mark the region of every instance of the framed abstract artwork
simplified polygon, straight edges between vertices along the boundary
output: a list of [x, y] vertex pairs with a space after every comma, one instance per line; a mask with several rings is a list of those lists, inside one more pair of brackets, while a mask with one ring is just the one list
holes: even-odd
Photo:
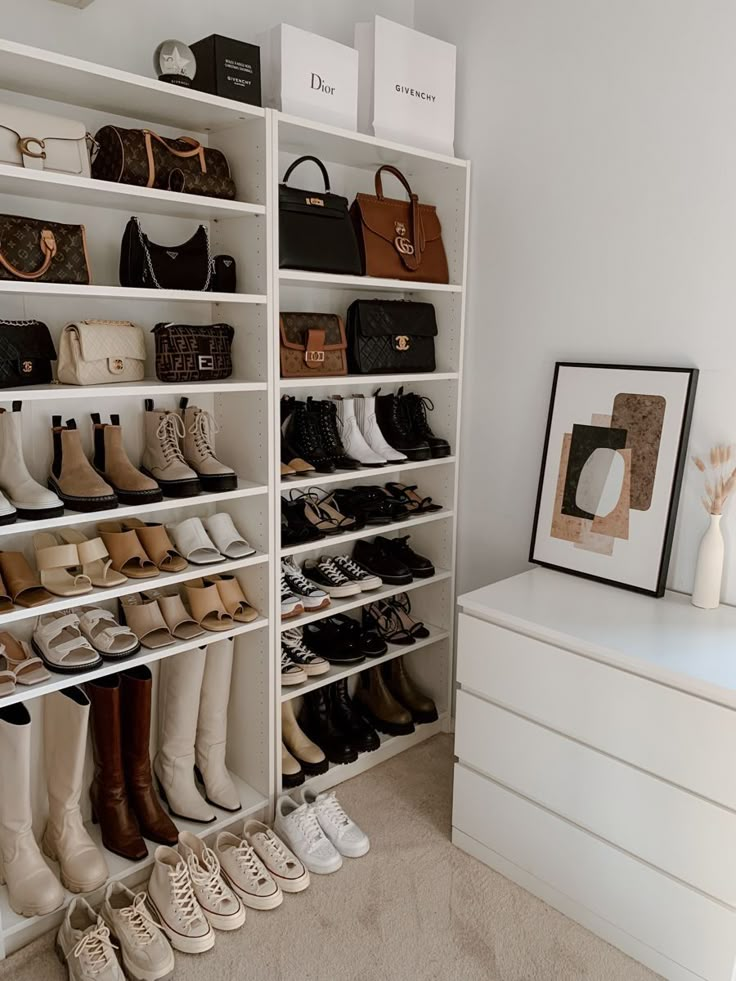
[[559, 362], [555, 368], [529, 560], [547, 567], [659, 597], [664, 594], [698, 376], [695, 368], [649, 367]]

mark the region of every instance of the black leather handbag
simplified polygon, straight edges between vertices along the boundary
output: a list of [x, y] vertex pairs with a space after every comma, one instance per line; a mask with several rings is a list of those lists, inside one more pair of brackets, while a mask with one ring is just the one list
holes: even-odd
[[132, 217], [127, 224], [122, 241], [120, 261], [120, 282], [122, 286], [155, 289], [174, 289], [200, 291], [207, 291], [211, 288], [212, 266], [208, 229], [201, 224], [194, 235], [184, 244], [176, 246], [163, 246], [152, 242], [144, 232], [137, 217]]
[[[316, 157], [307, 155], [299, 158], [289, 166], [279, 187], [279, 211], [280, 267], [319, 272], [358, 275], [362, 274], [361, 261], [353, 224], [349, 214], [347, 198], [331, 193], [328, 173], [323, 163]], [[317, 192], [287, 186], [287, 181], [296, 167], [307, 161], [315, 163], [320, 169], [324, 182], [324, 192]]]
[[234, 327], [223, 323], [211, 325], [188, 325], [176, 323], [160, 323], [154, 326], [156, 375], [160, 381], [167, 383], [183, 383], [226, 379], [232, 375], [231, 347], [234, 335]]
[[431, 372], [435, 370], [435, 338], [438, 332], [434, 306], [429, 302], [375, 300], [355, 300], [349, 307], [347, 316], [348, 364], [350, 373], [365, 374], [411, 372]]
[[57, 357], [55, 347], [48, 328], [44, 323], [34, 320], [13, 321], [1, 320], [0, 325], [0, 388], [8, 388], [51, 383], [53, 378], [52, 363]]

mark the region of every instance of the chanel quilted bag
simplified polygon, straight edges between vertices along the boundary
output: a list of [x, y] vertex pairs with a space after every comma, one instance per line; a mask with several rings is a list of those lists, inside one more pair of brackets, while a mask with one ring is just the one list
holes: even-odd
[[0, 280], [34, 281], [70, 284], [90, 284], [90, 275], [84, 226], [60, 223], [4, 214], [0, 216]]
[[212, 264], [208, 230], [205, 225], [200, 225], [194, 235], [184, 244], [175, 246], [164, 246], [153, 243], [143, 231], [139, 219], [133, 216], [126, 226], [121, 248], [120, 267], [120, 282], [122, 286], [129, 287], [207, 291], [211, 289]]
[[231, 352], [234, 330], [232, 326], [223, 323], [211, 325], [194, 326], [176, 323], [160, 323], [154, 326], [156, 375], [160, 381], [167, 383], [183, 383], [226, 379], [233, 374]]
[[343, 320], [338, 315], [319, 313], [282, 313], [280, 317], [280, 365], [282, 377], [333, 376], [347, 374], [347, 361], [346, 356], [347, 342]]
[[92, 176], [97, 179], [138, 186], [172, 190], [234, 200], [236, 191], [227, 159], [220, 150], [205, 147], [191, 137], [167, 139], [150, 130], [130, 129], [109, 125], [99, 130], [95, 137], [97, 148], [92, 164]]
[[411, 372], [431, 372], [435, 370], [435, 337], [438, 332], [434, 307], [431, 303], [409, 301], [357, 300], [350, 305], [347, 315], [348, 360], [351, 373], [365, 374]]
[[48, 328], [44, 323], [34, 320], [10, 321], [2, 320], [0, 324], [0, 388], [9, 388], [27, 385], [48, 384], [52, 381], [52, 361], [56, 360], [56, 351]]
[[57, 372], [58, 381], [64, 384], [79, 385], [98, 385], [112, 383], [141, 381], [145, 374], [145, 339], [141, 328], [127, 321], [111, 321], [91, 320], [68, 324], [61, 334]]
[[[346, 198], [331, 193], [328, 173], [323, 163], [314, 156], [301, 156], [289, 166], [279, 187], [279, 221], [280, 267], [331, 273], [361, 275], [362, 269], [354, 229], [350, 219]], [[324, 191], [319, 192], [289, 187], [287, 182], [295, 168], [306, 161], [311, 161], [319, 167], [324, 183]]]
[[[384, 165], [377, 170], [375, 177], [375, 196], [359, 192], [350, 210], [355, 226], [364, 273], [369, 276], [440, 283], [449, 283], [448, 265], [442, 238], [441, 225], [434, 206], [421, 204], [401, 171], [391, 165]], [[381, 175], [383, 171], [390, 173], [402, 183], [408, 195], [408, 201], [384, 198]]]

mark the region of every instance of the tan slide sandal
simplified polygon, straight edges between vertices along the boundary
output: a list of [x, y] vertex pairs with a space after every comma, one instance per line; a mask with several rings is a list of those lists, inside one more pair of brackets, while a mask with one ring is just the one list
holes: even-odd
[[135, 532], [131, 529], [126, 530], [120, 522], [103, 522], [97, 528], [111, 558], [113, 569], [132, 579], [150, 579], [158, 576], [158, 569], [156, 565], [147, 555]]
[[249, 602], [243, 592], [239, 582], [235, 576], [230, 574], [209, 576], [205, 581], [205, 585], [211, 582], [215, 583], [220, 597], [227, 611], [236, 622], [248, 623], [254, 621], [258, 616], [258, 612]]
[[13, 607], [13, 601], [1, 577], [0, 578], [0, 613], [3, 613], [11, 611]]
[[54, 598], [49, 591], [42, 587], [37, 574], [33, 572], [22, 552], [0, 552], [0, 570], [4, 582], [15, 605], [27, 608], [35, 607], [51, 602]]
[[33, 655], [28, 645], [24, 642], [19, 640], [9, 633], [0, 632], [0, 652], [5, 654], [10, 668], [14, 673], [18, 685], [29, 686], [44, 682], [50, 679], [50, 673], [44, 666], [40, 658]]
[[60, 544], [54, 534], [47, 532], [40, 532], [33, 535], [33, 545], [42, 585], [56, 596], [71, 597], [85, 594], [93, 590], [91, 579], [82, 572], [77, 546], [72, 544]]
[[235, 624], [233, 616], [227, 611], [214, 581], [198, 579], [184, 583], [188, 606], [194, 619], [205, 629], [215, 631], [224, 631], [232, 628]]
[[121, 617], [136, 635], [143, 646], [152, 649], [158, 649], [172, 644], [174, 639], [159, 608], [157, 601], [153, 599], [146, 599], [139, 594], [120, 598]]
[[143, 594], [148, 598], [157, 601], [164, 620], [175, 639], [182, 640], [189, 640], [204, 635], [206, 631], [188, 612], [178, 592], [167, 595], [161, 590], [152, 590]]
[[63, 528], [59, 534], [63, 541], [77, 547], [82, 573], [88, 576], [94, 586], [101, 588], [109, 588], [124, 584], [127, 580], [126, 576], [112, 568], [112, 561], [104, 542], [100, 537], [87, 539], [83, 533], [74, 528]]
[[161, 572], [180, 572], [187, 568], [188, 562], [173, 545], [164, 525], [156, 522], [145, 523], [135, 517], [123, 521], [123, 529], [134, 531], [150, 559], [155, 563]]

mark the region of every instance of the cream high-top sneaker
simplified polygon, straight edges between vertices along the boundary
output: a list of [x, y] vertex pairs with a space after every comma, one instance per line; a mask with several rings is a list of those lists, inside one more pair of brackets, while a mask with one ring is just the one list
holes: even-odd
[[189, 406], [187, 398], [181, 398], [180, 403], [180, 410], [183, 420], [185, 432], [182, 448], [184, 458], [191, 468], [196, 472], [205, 491], [216, 492], [232, 490], [237, 487], [237, 474], [229, 467], [219, 461], [215, 453], [215, 437], [217, 430], [215, 422], [210, 413], [195, 406]]
[[195, 749], [197, 773], [204, 786], [207, 800], [216, 806], [229, 811], [238, 811], [242, 805], [225, 763], [227, 732], [227, 712], [232, 671], [234, 640], [229, 638], [208, 645], [200, 700]]
[[145, 448], [142, 456], [141, 467], [142, 472], [156, 481], [165, 495], [171, 497], [184, 497], [195, 496], [201, 491], [202, 487], [196, 473], [185, 462], [179, 442], [184, 436], [184, 427], [181, 417], [175, 412], [155, 409], [152, 400], [146, 399], [145, 404]]
[[215, 942], [214, 931], [196, 899], [187, 863], [177, 850], [166, 846], [158, 846], [154, 854], [154, 864], [148, 887], [148, 901], [157, 915], [159, 925], [175, 949], [186, 953], [195, 954], [211, 949]]
[[[13, 402], [11, 412], [0, 408], [0, 487], [17, 513], [18, 517], [30, 520], [40, 520], [63, 515], [64, 507], [58, 495], [44, 487], [31, 476], [24, 459], [21, 417], [21, 402]], [[0, 518], [6, 510], [0, 505]]]
[[49, 804], [49, 815], [42, 843], [43, 850], [49, 858], [59, 862], [62, 884], [75, 894], [91, 892], [105, 883], [109, 875], [108, 866], [102, 853], [90, 837], [84, 826], [80, 809], [86, 751], [90, 703], [86, 694], [77, 686], [61, 691], [54, 692], [44, 697], [44, 746]]
[[45, 915], [62, 906], [65, 898], [64, 890], [43, 859], [32, 830], [30, 780], [31, 718], [25, 706], [19, 703], [0, 709], [0, 770], [3, 786], [0, 795], [0, 884], [7, 884], [10, 907], [19, 915], [30, 916]]

